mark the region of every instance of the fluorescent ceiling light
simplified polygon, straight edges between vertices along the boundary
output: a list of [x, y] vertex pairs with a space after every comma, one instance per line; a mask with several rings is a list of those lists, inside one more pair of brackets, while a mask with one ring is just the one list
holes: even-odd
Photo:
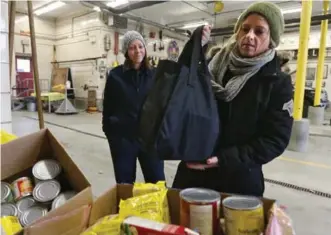
[[92, 9], [95, 11], [100, 12], [102, 10], [98, 7], [96, 6]]
[[301, 12], [302, 9], [300, 8], [295, 8], [297, 9], [293, 9], [281, 10], [283, 15], [286, 14], [296, 13]]
[[45, 6], [40, 8], [41, 9], [37, 9], [34, 13], [39, 16], [39, 15], [52, 11], [65, 5], [66, 5], [65, 3], [60, 1], [55, 1], [57, 2], [53, 2]]
[[198, 27], [202, 25], [206, 25], [209, 23], [204, 21], [203, 22], [199, 22], [187, 24], [180, 28], [183, 29], [187, 29], [194, 28]]
[[108, 7], [115, 8], [129, 3], [129, 0], [112, 0], [114, 1], [109, 1], [107, 4]]

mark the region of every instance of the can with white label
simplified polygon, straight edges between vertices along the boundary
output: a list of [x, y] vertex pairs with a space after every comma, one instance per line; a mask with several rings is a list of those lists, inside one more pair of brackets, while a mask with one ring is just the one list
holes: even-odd
[[33, 167], [32, 169], [32, 173], [34, 177], [36, 185], [39, 181], [40, 181], [56, 179], [60, 174], [62, 169], [61, 166], [58, 161], [51, 159], [44, 159], [46, 160], [41, 160], [36, 163]]
[[55, 180], [44, 180], [46, 181], [41, 181], [37, 183], [33, 191], [33, 197], [36, 201], [41, 203], [50, 204], [59, 194], [61, 190], [61, 186], [59, 182]]
[[220, 206], [221, 198], [220, 193], [212, 190], [201, 188], [188, 188], [180, 192], [180, 225], [187, 227], [197, 232], [201, 235], [212, 235], [221, 233], [220, 226]]

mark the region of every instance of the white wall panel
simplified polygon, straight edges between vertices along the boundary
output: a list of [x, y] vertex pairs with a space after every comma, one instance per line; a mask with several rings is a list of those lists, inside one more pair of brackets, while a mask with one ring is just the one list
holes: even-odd
[[[36, 36], [46, 36], [50, 37], [51, 40], [55, 35], [55, 29], [56, 25], [54, 20], [50, 20], [42, 19], [38, 17], [34, 16], [34, 23]], [[28, 17], [25, 15], [17, 15], [16, 18], [15, 28], [15, 32], [19, 33], [22, 31], [28, 32], [30, 31]]]
[[0, 27], [0, 31], [7, 32], [8, 32], [8, 3], [6, 2], [1, 1], [1, 14], [0, 18], [1, 16]]
[[[99, 31], [93, 31], [86, 35], [57, 41], [56, 46], [56, 51], [57, 59], [58, 61], [71, 60], [75, 60], [82, 59], [86, 58], [99, 57], [102, 55], [103, 51], [101, 51], [100, 44], [99, 45], [100, 40], [99, 35]], [[96, 37], [96, 42], [93, 43], [90, 41], [90, 37]]]
[[[299, 33], [297, 32], [293, 33], [288, 33], [283, 35], [281, 39], [281, 42], [278, 48], [276, 49], [287, 50], [294, 49], [298, 49], [299, 41]], [[309, 39], [309, 44], [308, 42], [309, 48], [319, 48], [320, 44], [320, 31], [311, 31]], [[329, 34], [327, 38], [327, 42], [326, 46], [328, 47], [331, 47], [331, 35]]]
[[6, 123], [11, 122], [12, 119], [11, 114], [11, 94], [9, 93], [1, 93], [1, 112], [1, 123]]
[[[52, 71], [52, 66], [51, 62], [53, 58], [53, 45], [55, 45], [55, 39], [56, 25], [54, 20], [47, 20], [36, 17], [34, 17], [36, 39], [37, 55], [39, 75], [39, 79], [50, 79]], [[18, 21], [15, 25], [15, 30], [16, 34], [14, 40], [14, 53], [22, 53], [31, 54], [31, 47], [30, 36], [26, 35], [22, 35], [23, 32], [27, 33], [30, 31], [29, 24], [27, 16], [17, 16], [17, 19], [24, 19]], [[12, 85], [16, 85], [16, 79], [15, 62], [12, 69]], [[22, 40], [27, 41], [29, 46], [24, 46], [24, 51], [23, 49]]]
[[1, 33], [0, 35], [0, 39], [1, 43], [0, 46], [1, 56], [1, 60], [0, 62], [7, 63], [9, 63], [9, 54], [8, 33]]
[[8, 25], [8, 2], [1, 1], [1, 20], [0, 41], [0, 45], [1, 55], [0, 62], [1, 68], [0, 66], [1, 72], [0, 70], [1, 75], [0, 77], [1, 81], [0, 94], [0, 103], [1, 101], [0, 110], [1, 114], [0, 119], [0, 128], [9, 132], [10, 133], [12, 132], [11, 113], [11, 98], [9, 80], [9, 57], [8, 50], [9, 46], [8, 41], [8, 27], [5, 25]]
[[10, 91], [9, 74], [9, 64], [5, 63], [1, 63], [0, 74], [1, 72], [1, 92], [9, 93]]
[[1, 125], [1, 129], [4, 130], [9, 133], [13, 133], [12, 128], [12, 124], [10, 123], [2, 123]]

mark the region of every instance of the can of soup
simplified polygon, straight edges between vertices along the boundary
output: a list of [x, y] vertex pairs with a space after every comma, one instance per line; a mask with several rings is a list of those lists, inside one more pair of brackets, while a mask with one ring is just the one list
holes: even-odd
[[1, 203], [6, 202], [13, 202], [14, 200], [13, 193], [11, 187], [11, 185], [5, 182], [1, 182]]
[[46, 215], [48, 212], [47, 208], [46, 208], [42, 206], [32, 206], [23, 212], [20, 217], [20, 222], [23, 227], [25, 227], [31, 224], [40, 218]]
[[255, 197], [235, 196], [230, 196], [223, 200], [223, 207], [225, 223], [225, 230], [227, 235], [259, 235], [263, 233], [265, 225], [264, 218], [263, 204], [261, 200]]
[[60, 163], [59, 165], [58, 161], [51, 159], [47, 159], [45, 160], [41, 160], [39, 161], [33, 166], [32, 171], [34, 177], [36, 185], [39, 181], [56, 179], [60, 174], [62, 169]]
[[220, 233], [220, 202], [221, 198], [220, 193], [212, 190], [200, 188], [188, 188], [180, 192], [180, 225], [187, 227], [197, 232], [201, 235], [212, 235]]
[[50, 204], [59, 194], [61, 190], [61, 187], [59, 182], [55, 180], [44, 180], [46, 181], [41, 181], [38, 183], [36, 185], [33, 191], [33, 196], [36, 201], [41, 203]]
[[29, 208], [37, 204], [37, 203], [33, 197], [31, 196], [26, 196], [28, 197], [21, 198], [16, 204], [18, 211], [19, 215], [22, 215], [24, 212], [25, 211]]
[[52, 210], [53, 210], [61, 206], [66, 203], [69, 199], [76, 195], [76, 192], [72, 191], [68, 191], [61, 193], [53, 200], [52, 205]]
[[33, 187], [32, 183], [29, 177], [21, 177], [13, 182], [12, 184], [14, 195], [15, 200], [18, 200], [26, 196], [28, 196], [32, 195]]
[[1, 203], [1, 217], [8, 216], [18, 216], [18, 210], [15, 204], [13, 203]]

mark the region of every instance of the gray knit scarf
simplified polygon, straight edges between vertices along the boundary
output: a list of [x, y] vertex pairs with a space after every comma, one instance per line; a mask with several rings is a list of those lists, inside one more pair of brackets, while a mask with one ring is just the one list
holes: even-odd
[[[217, 98], [224, 100], [226, 102], [233, 100], [238, 94], [244, 86], [249, 79], [259, 71], [261, 67], [262, 67], [273, 59], [275, 55], [275, 49], [270, 49], [264, 53], [256, 57], [252, 58], [244, 58], [240, 57], [237, 51], [237, 44], [234, 40], [234, 42], [230, 42], [217, 53], [210, 62], [208, 66], [210, 72], [212, 76], [212, 87], [215, 94]], [[225, 88], [223, 85], [223, 78], [228, 68], [234, 76], [226, 83]]]

